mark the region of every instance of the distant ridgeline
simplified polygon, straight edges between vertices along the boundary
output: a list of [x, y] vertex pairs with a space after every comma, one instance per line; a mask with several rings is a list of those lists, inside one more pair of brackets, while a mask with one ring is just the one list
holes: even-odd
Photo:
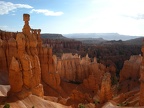
[[53, 48], [54, 49], [61, 49], [65, 48], [72, 49], [77, 49], [77, 51], [80, 47], [81, 49], [82, 43], [82, 42], [74, 40], [74, 39], [67, 38], [60, 34], [41, 34], [41, 37], [43, 41], [43, 45], [44, 44], [47, 46], [49, 46]]
[[64, 36], [75, 39], [76, 38], [103, 38], [105, 40], [123, 40], [124, 41], [137, 38], [139, 37], [143, 37], [141, 36], [137, 36], [123, 35], [116, 33], [76, 33], [72, 34], [64, 34]]
[[68, 40], [72, 40], [70, 39], [65, 37], [61, 34], [53, 34], [47, 33], [45, 34], [41, 34], [41, 38], [48, 39], [60, 39], [65, 40], [63, 39]]

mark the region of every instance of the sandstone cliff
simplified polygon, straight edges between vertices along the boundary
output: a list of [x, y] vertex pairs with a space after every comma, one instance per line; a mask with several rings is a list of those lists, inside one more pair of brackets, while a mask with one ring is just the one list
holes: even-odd
[[43, 47], [42, 45], [42, 41], [40, 37], [40, 34], [41, 30], [39, 29], [32, 29], [29, 25], [30, 16], [28, 14], [24, 14], [23, 17], [24, 22], [24, 26], [22, 30], [22, 32], [16, 32], [18, 33], [10, 32], [0, 31], [0, 75], [0, 83], [3, 84], [8, 84], [8, 82], [11, 86], [11, 88], [7, 95], [11, 96], [15, 95], [19, 98], [24, 98], [28, 96], [30, 94], [34, 94], [43, 97], [44, 93], [43, 90], [43, 86], [40, 81], [42, 81], [49, 86], [58, 91], [62, 91], [60, 85], [60, 77], [58, 73], [56, 71], [55, 64], [53, 58], [52, 49], [49, 47]]
[[144, 106], [144, 44], [141, 49], [143, 55], [142, 56], [142, 60], [140, 68], [140, 93], [139, 104], [140, 106]]
[[[30, 28], [28, 24], [29, 19], [29, 15], [28, 14], [24, 14], [23, 19], [24, 17], [25, 24], [23, 28], [23, 32], [21, 33], [17, 33], [15, 39], [14, 38], [10, 38], [8, 41], [8, 49], [9, 53], [7, 53], [9, 58], [8, 62], [9, 70], [9, 82], [11, 87], [9, 93], [8, 91], [8, 96], [12, 96], [14, 95], [19, 98], [22, 99], [23, 99], [31, 94], [37, 95], [38, 96], [43, 97], [44, 93], [43, 91], [43, 87], [41, 83], [41, 71], [40, 64], [38, 56], [37, 47], [37, 43], [36, 36], [30, 32]], [[11, 51], [12, 50], [14, 51]]]
[[140, 82], [139, 83], [140, 73], [140, 65], [142, 61], [142, 56], [138, 55], [134, 56], [131, 56], [130, 59], [124, 62], [124, 65], [121, 71], [120, 72], [120, 78], [119, 83], [120, 81], [120, 86], [119, 84], [120, 90], [121, 92], [125, 92], [129, 91], [138, 86], [139, 86]]
[[[101, 74], [103, 75], [106, 70], [106, 67], [104, 65], [97, 63], [96, 59], [91, 62], [91, 60], [88, 56], [87, 54], [86, 57], [81, 58], [77, 55], [73, 55], [70, 53], [68, 54], [63, 54], [61, 59], [58, 59], [57, 61], [56, 70], [60, 75], [62, 80], [73, 82], [78, 82], [78, 83], [83, 81], [84, 79], [89, 77], [89, 75], [95, 74], [93, 75], [101, 76]], [[100, 79], [101, 79], [101, 77], [97, 78]]]
[[[129, 60], [125, 61], [123, 68], [120, 73], [120, 79], [118, 87], [118, 91], [119, 91], [117, 96], [115, 97], [109, 102], [102, 107], [103, 108], [119, 108], [123, 107], [128, 108], [132, 108], [136, 107], [139, 108], [143, 108], [144, 103], [143, 98], [144, 97], [143, 92], [143, 74], [143, 56], [139, 55], [135, 55], [137, 56], [131, 56], [131, 58]], [[144, 52], [142, 46], [142, 53]]]

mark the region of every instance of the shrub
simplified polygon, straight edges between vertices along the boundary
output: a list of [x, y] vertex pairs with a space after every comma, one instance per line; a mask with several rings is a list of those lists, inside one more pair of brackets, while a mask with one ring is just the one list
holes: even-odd
[[7, 103], [6, 102], [3, 108], [10, 108], [10, 105]]
[[115, 75], [114, 77], [111, 77], [111, 79], [112, 85], [116, 85], [118, 83], [118, 79]]
[[94, 100], [94, 104], [96, 105], [101, 103], [100, 102], [99, 100]]
[[85, 105], [81, 103], [78, 105], [78, 108], [85, 108]]

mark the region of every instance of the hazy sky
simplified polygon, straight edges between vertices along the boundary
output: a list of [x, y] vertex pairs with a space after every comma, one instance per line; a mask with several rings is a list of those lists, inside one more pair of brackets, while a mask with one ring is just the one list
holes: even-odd
[[27, 13], [31, 15], [30, 20], [29, 25], [30, 23], [31, 28], [40, 28], [42, 31], [42, 33], [63, 33], [61, 34], [70, 33], [116, 33], [132, 35], [144, 35], [144, 0], [0, 0], [0, 29], [4, 30], [15, 31], [21, 31], [22, 28], [24, 23], [23, 20], [23, 13]]

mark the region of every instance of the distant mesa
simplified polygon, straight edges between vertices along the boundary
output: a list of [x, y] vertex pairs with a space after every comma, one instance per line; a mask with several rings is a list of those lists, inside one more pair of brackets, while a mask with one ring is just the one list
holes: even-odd
[[103, 38], [105, 40], [124, 40], [122, 41], [133, 39], [140, 37], [143, 37], [141, 36], [135, 36], [123, 35], [116, 33], [75, 33], [73, 34], [62, 34], [66, 37], [71, 38]]
[[67, 40], [70, 39], [65, 37], [61, 34], [56, 34], [44, 33], [46, 34], [41, 34], [41, 38], [48, 39], [54, 39], [63, 40]]

